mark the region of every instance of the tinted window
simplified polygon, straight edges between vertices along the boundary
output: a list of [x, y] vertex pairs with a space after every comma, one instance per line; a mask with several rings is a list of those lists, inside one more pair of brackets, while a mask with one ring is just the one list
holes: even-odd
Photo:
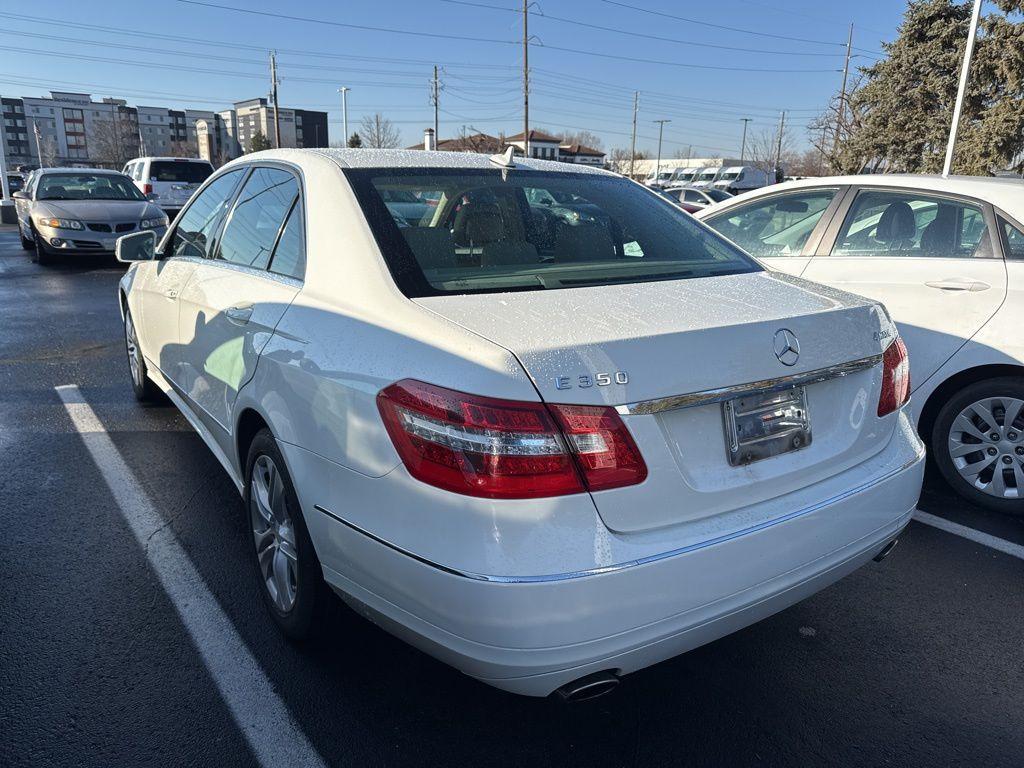
[[[501, 170], [350, 169], [346, 171], [395, 280], [406, 295], [553, 289], [580, 286], [692, 278], [755, 271], [760, 268], [736, 249], [694, 222], [689, 215], [624, 179], [594, 174]], [[416, 202], [395, 202], [411, 194]]]
[[226, 173], [216, 179], [191, 201], [188, 207], [181, 215], [171, 241], [171, 256], [210, 257], [216, 231], [230, 201], [235, 188], [244, 173], [243, 169], [236, 169]]
[[298, 192], [297, 178], [289, 172], [273, 168], [256, 167], [247, 180], [238, 197], [223, 233], [217, 258], [234, 263], [264, 269], [269, 262], [272, 251], [285, 218]]
[[800, 255], [806, 243], [824, 212], [835, 196], [836, 189], [823, 189], [774, 196], [732, 208], [706, 220], [709, 225], [755, 256], [763, 257]]
[[1000, 219], [1000, 222], [1005, 234], [1008, 248], [1006, 254], [1008, 258], [1019, 259], [1024, 259], [1024, 232], [1004, 220]]
[[269, 271], [303, 280], [305, 268], [305, 251], [304, 234], [301, 203], [296, 202], [286, 222], [274, 252], [273, 258]]
[[145, 199], [128, 177], [121, 174], [92, 174], [84, 173], [57, 173], [43, 174], [40, 179], [37, 195], [38, 200], [141, 200]]
[[910, 256], [953, 257], [989, 256], [992, 252], [983, 211], [975, 205], [912, 193], [866, 190], [859, 193], [847, 217], [833, 250], [833, 255], [881, 256], [902, 255]]
[[721, 202], [729, 199], [734, 196], [722, 190], [714, 189], [709, 189], [705, 191], [707, 196], [716, 202]]
[[204, 162], [178, 161], [152, 161], [150, 166], [149, 181], [189, 183], [200, 184], [212, 174], [213, 170], [209, 164]]
[[684, 201], [700, 204], [705, 204], [706, 201], [703, 195], [702, 196], [698, 190], [684, 190]]

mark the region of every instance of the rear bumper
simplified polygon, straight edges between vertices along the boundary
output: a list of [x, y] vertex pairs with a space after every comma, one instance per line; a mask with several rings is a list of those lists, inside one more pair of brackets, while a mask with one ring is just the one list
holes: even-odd
[[917, 504], [923, 473], [923, 447], [905, 420], [889, 447], [867, 468], [845, 473], [810, 505], [802, 505], [729, 534], [698, 542], [688, 541], [643, 558], [591, 570], [523, 578], [468, 573], [399, 549], [319, 507], [306, 513], [317, 518], [311, 526], [328, 582], [347, 600], [396, 635], [470, 675], [499, 688], [526, 695], [546, 695], [566, 683], [596, 671], [631, 672], [697, 647], [777, 612], [827, 586], [871, 559], [906, 526]]

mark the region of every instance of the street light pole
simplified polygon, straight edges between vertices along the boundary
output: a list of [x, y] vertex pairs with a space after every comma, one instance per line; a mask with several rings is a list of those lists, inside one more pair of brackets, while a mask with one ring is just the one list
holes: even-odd
[[973, 52], [980, 15], [982, 0], [975, 0], [968, 34], [953, 116], [947, 147], [943, 171], [944, 178], [950, 174], [961, 114], [967, 86], [971, 59]]
[[343, 125], [344, 141], [343, 146], [347, 147], [349, 139], [347, 113], [347, 100], [346, 96], [350, 88], [343, 86], [338, 89], [338, 91], [341, 95], [342, 99]]
[[629, 171], [629, 176], [632, 180], [634, 176], [637, 122], [639, 100], [639, 92], [635, 90], [634, 97], [632, 131]]
[[662, 148], [663, 128], [665, 123], [672, 122], [668, 118], [652, 121], [659, 124], [659, 135], [655, 177], [655, 182], [657, 185], [660, 175], [660, 164]]
[[743, 123], [743, 130], [741, 146], [740, 159], [741, 164], [745, 161], [745, 146], [748, 124], [753, 120], [750, 118], [740, 118]]

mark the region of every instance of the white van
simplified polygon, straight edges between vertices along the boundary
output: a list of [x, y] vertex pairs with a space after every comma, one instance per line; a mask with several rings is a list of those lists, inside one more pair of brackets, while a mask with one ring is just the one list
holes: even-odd
[[677, 168], [673, 173], [670, 180], [670, 186], [690, 186], [695, 180], [702, 168], [698, 167], [689, 167], [687, 168]]
[[735, 195], [747, 191], [760, 188], [772, 183], [767, 172], [752, 166], [737, 166], [723, 169], [714, 182], [712, 186]]
[[724, 168], [718, 167], [706, 167], [701, 169], [694, 178], [690, 186], [697, 188], [710, 187]]
[[133, 179], [136, 186], [173, 219], [189, 200], [194, 192], [214, 171], [211, 162], [196, 158], [156, 157], [142, 157], [128, 162], [123, 169], [123, 173]]
[[663, 169], [658, 172], [653, 172], [648, 175], [644, 182], [646, 186], [654, 188], [659, 188], [667, 186], [670, 182], [673, 173], [673, 169]]

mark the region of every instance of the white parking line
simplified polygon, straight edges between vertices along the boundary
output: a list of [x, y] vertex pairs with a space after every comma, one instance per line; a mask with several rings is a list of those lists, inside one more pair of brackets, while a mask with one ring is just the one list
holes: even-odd
[[74, 384], [55, 387], [73, 423], [103, 476], [121, 511], [192, 639], [219, 691], [261, 766], [323, 766], [322, 760], [290, 715], [285, 705], [207, 586], [178, 540], [154, 507], [93, 411]]
[[1008, 541], [917, 509], [914, 515], [915, 520], [983, 545], [1018, 558], [1024, 560], [1024, 546]]

